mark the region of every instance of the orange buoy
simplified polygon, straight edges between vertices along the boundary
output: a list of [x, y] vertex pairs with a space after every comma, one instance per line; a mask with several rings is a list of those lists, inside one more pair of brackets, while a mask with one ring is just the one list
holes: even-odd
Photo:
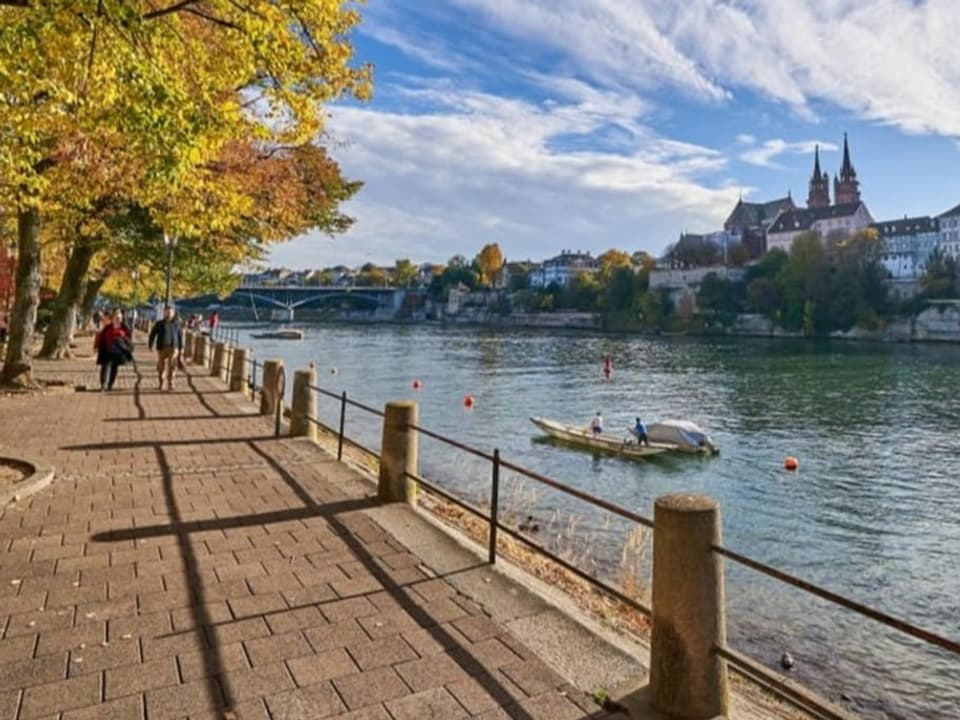
[[794, 471], [798, 469], [799, 465], [798, 459], [792, 456], [788, 456], [784, 461], [784, 468], [789, 471]]
[[463, 406], [467, 409], [473, 409], [475, 402], [473, 395], [466, 395], [463, 401]]
[[416, 379], [412, 381], [412, 385], [413, 389], [418, 391], [422, 388], [422, 384], [420, 380]]

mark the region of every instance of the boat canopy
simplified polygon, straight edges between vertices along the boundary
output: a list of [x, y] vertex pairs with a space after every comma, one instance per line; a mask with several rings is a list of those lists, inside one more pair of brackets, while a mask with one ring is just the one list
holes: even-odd
[[667, 419], [651, 425], [647, 427], [648, 438], [652, 442], [671, 443], [682, 447], [708, 449], [715, 452], [715, 447], [706, 432], [693, 422], [682, 420]]

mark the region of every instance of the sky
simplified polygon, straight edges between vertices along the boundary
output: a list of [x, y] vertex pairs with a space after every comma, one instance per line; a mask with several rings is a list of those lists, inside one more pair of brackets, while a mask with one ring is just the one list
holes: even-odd
[[740, 195], [755, 202], [791, 194], [798, 204], [805, 203], [815, 144], [820, 143], [822, 167], [833, 175], [839, 169], [843, 132], [847, 133], [864, 200], [876, 220], [941, 213], [960, 203], [960, 0], [388, 0], [370, 0], [360, 7], [364, 20], [353, 37], [358, 60], [374, 64], [374, 100], [365, 104], [349, 101], [331, 104], [325, 140], [347, 177], [365, 182], [362, 191], [343, 207], [357, 222], [345, 235], [331, 237], [314, 232], [273, 249], [267, 264], [298, 268], [395, 262], [397, 258], [441, 263], [457, 253], [473, 258], [485, 243], [498, 242], [508, 260], [542, 259], [568, 249], [599, 253], [611, 248], [659, 254], [682, 233], [718, 231]]

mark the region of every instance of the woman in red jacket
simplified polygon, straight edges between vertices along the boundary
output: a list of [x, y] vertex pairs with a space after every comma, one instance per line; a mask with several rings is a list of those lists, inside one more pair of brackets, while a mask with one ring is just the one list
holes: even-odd
[[97, 353], [97, 363], [100, 367], [100, 391], [112, 390], [118, 371], [119, 366], [131, 358], [132, 347], [130, 330], [123, 324], [123, 312], [119, 309], [114, 312], [110, 323], [105, 325], [95, 336], [94, 347]]

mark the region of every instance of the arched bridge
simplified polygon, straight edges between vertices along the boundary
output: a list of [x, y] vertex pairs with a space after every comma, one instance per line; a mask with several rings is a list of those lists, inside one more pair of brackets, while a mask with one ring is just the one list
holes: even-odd
[[405, 290], [396, 288], [359, 286], [348, 287], [334, 286], [273, 286], [260, 285], [237, 287], [221, 304], [228, 306], [235, 306], [280, 308], [287, 311], [289, 320], [293, 319], [296, 308], [318, 308], [348, 304], [355, 307], [365, 307], [373, 311], [382, 310], [395, 312], [402, 306]]

